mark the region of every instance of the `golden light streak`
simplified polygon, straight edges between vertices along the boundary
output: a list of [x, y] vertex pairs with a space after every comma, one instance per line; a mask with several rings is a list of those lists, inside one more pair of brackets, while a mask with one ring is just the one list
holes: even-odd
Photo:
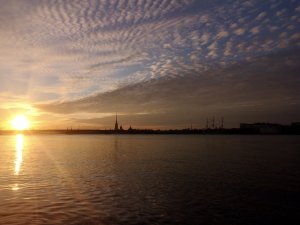
[[17, 136], [16, 134], [16, 151], [15, 168], [15, 175], [19, 175], [20, 169], [21, 169], [21, 165], [23, 160], [23, 147], [24, 141], [23, 136], [22, 134], [18, 134]]

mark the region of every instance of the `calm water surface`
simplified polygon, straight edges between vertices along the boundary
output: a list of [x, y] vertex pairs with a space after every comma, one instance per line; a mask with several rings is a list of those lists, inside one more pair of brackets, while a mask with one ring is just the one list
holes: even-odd
[[16, 136], [0, 136], [0, 224], [209, 224], [299, 224], [300, 194], [300, 136], [221, 136], [149, 135], [55, 135], [26, 136], [18, 135]]

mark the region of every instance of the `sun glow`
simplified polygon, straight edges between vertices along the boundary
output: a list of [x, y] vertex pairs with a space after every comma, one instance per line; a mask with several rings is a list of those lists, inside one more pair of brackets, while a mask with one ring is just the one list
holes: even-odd
[[30, 126], [29, 121], [26, 117], [22, 115], [19, 115], [17, 116], [13, 119], [12, 124], [13, 128], [20, 131], [24, 130], [29, 129]]

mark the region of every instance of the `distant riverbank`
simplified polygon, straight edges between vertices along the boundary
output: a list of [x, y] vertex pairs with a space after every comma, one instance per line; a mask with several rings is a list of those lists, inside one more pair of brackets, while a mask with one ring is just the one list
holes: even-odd
[[163, 134], [170, 135], [182, 134], [191, 135], [216, 135], [220, 134], [227, 135], [242, 135], [247, 134], [247, 135], [251, 134], [256, 135], [275, 135], [300, 134], [299, 128], [297, 129], [288, 129], [276, 130], [276, 133], [272, 130], [249, 129], [233, 128], [228, 129], [187, 129], [161, 130], [142, 129], [120, 130], [79, 130], [81, 129], [75, 130], [26, 130], [22, 131], [10, 130], [4, 130], [0, 131], [0, 135], [13, 135], [18, 134], [33, 135], [54, 134], [77, 135], [93, 135], [98, 134], [117, 135], [115, 134], [121, 135], [144, 134], [158, 134], [165, 135]]

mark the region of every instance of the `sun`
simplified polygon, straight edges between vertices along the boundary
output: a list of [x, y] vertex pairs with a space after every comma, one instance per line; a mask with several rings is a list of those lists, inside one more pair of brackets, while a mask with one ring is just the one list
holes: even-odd
[[29, 121], [26, 117], [22, 115], [20, 115], [16, 116], [12, 121], [12, 124], [13, 128], [20, 131], [24, 130], [29, 129], [30, 126]]

